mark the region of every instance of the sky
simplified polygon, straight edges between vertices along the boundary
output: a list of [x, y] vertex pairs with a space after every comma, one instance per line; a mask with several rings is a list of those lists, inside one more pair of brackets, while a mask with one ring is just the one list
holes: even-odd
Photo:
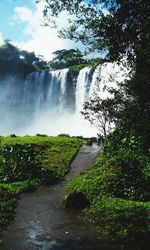
[[[59, 49], [65, 49], [78, 48], [82, 50], [83, 46], [79, 43], [75, 43], [69, 40], [61, 39], [58, 36], [58, 30], [50, 27], [45, 27], [41, 24], [43, 24], [43, 18], [42, 11], [44, 6], [42, 3], [37, 5], [34, 0], [0, 0], [0, 18], [1, 16], [0, 25], [0, 43], [1, 45], [6, 38], [12, 41], [10, 42], [21, 49], [26, 50], [31, 52], [34, 51], [36, 55], [42, 55], [45, 60], [51, 60], [53, 56], [51, 53]], [[59, 28], [67, 26], [68, 13], [64, 12], [58, 17], [57, 23]]]

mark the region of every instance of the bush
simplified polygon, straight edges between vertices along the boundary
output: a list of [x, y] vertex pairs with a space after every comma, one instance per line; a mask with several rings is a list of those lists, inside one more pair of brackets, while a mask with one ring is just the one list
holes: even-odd
[[7, 184], [5, 183], [0, 183], [0, 188], [1, 192], [2, 190], [4, 191], [6, 190], [17, 195], [23, 192], [28, 192], [33, 191], [37, 189], [41, 183], [42, 182], [38, 179], [27, 179], [29, 180], [15, 182]]
[[150, 166], [149, 155], [141, 147], [140, 138], [135, 138], [134, 136], [121, 139], [118, 143], [114, 140], [117, 138], [112, 135], [105, 145], [104, 150], [105, 166], [106, 172], [110, 167], [114, 175], [116, 176], [117, 180], [116, 184], [114, 186], [114, 190], [113, 194], [118, 197], [127, 198], [137, 200], [150, 200]]
[[3, 187], [4, 188], [0, 188], [0, 198], [1, 196], [0, 203], [0, 233], [13, 219], [15, 210], [17, 202], [17, 198], [15, 193], [10, 191]]
[[36, 153], [37, 145], [35, 144], [23, 144], [25, 145], [20, 144], [16, 144], [14, 145], [7, 145], [0, 150], [1, 161], [0, 172], [0, 181], [3, 182], [7, 182], [5, 183], [11, 182], [25, 180], [29, 178], [40, 178], [41, 174], [39, 163], [36, 157], [37, 151]]
[[80, 175], [71, 181], [67, 186], [68, 190], [72, 192], [73, 191], [81, 191], [85, 193], [88, 197], [91, 200], [98, 195], [106, 195], [108, 194], [115, 197], [128, 199], [133, 200], [145, 201], [149, 200], [150, 196], [150, 192], [149, 185], [150, 187], [149, 178], [144, 174], [145, 172], [141, 169], [145, 168], [143, 166], [139, 166], [140, 162], [134, 158], [126, 165], [124, 159], [121, 159], [113, 157], [107, 160], [104, 156], [100, 156], [93, 167], [83, 175]]
[[88, 215], [94, 222], [98, 227], [101, 233], [105, 238], [117, 241], [119, 243], [128, 249], [132, 245], [132, 249], [140, 249], [140, 246], [145, 247], [141, 249], [146, 249], [145, 240], [145, 236], [149, 230], [149, 224], [150, 202], [141, 202], [131, 201], [123, 199], [115, 198], [104, 196], [101, 197], [97, 197], [92, 203], [90, 208], [86, 211]]

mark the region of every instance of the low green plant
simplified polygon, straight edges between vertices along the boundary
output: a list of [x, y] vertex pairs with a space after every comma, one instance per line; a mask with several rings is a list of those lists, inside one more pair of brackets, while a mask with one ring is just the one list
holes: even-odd
[[106, 196], [98, 196], [91, 204], [90, 208], [85, 211], [88, 216], [97, 225], [99, 229], [101, 234], [104, 238], [109, 239], [118, 243], [125, 249], [148, 249], [148, 242], [145, 241], [145, 235], [149, 232], [150, 206], [150, 202], [140, 202], [117, 198]]
[[11, 182], [24, 180], [30, 178], [40, 178], [41, 173], [40, 172], [40, 168], [39, 163], [36, 156], [37, 152], [36, 144], [30, 144], [32, 143], [28, 144], [23, 144], [25, 145], [20, 144], [10, 145], [5, 145], [7, 146], [1, 148], [0, 153], [1, 159], [0, 157], [1, 162], [0, 171], [0, 181], [3, 182], [7, 182], [5, 183]]
[[2, 187], [1, 189], [0, 187], [0, 198], [1, 196], [0, 203], [0, 233], [13, 219], [16, 206], [17, 202], [17, 197], [15, 193], [6, 189], [7, 188]]

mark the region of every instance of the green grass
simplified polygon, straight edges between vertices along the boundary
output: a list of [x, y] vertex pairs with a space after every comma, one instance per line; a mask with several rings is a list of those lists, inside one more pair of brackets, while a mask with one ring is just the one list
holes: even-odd
[[0, 207], [0, 226], [3, 230], [13, 218], [17, 202], [18, 196], [21, 193], [35, 190], [41, 184], [52, 184], [57, 182], [63, 179], [64, 175], [69, 171], [71, 161], [75, 156], [84, 141], [80, 139], [65, 137], [29, 136], [23, 137], [0, 137], [0, 192], [1, 196]]

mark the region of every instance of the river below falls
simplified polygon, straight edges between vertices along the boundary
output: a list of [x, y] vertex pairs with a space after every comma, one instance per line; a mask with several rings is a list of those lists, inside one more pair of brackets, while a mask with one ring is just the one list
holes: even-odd
[[99, 234], [94, 226], [85, 221], [80, 211], [76, 210], [63, 208], [62, 204], [62, 200], [65, 194], [65, 184], [73, 177], [87, 169], [90, 168], [101, 148], [96, 145], [90, 146], [83, 145], [71, 165], [70, 173], [65, 178], [65, 180], [58, 184], [53, 186], [41, 186], [37, 191], [29, 193], [22, 194], [19, 200], [16, 212], [16, 216], [14, 222], [9, 225], [8, 230], [3, 233], [0, 248], [2, 250], [51, 250], [80, 250], [78, 249], [87, 250], [110, 250], [114, 249], [112, 245], [101, 239]]

